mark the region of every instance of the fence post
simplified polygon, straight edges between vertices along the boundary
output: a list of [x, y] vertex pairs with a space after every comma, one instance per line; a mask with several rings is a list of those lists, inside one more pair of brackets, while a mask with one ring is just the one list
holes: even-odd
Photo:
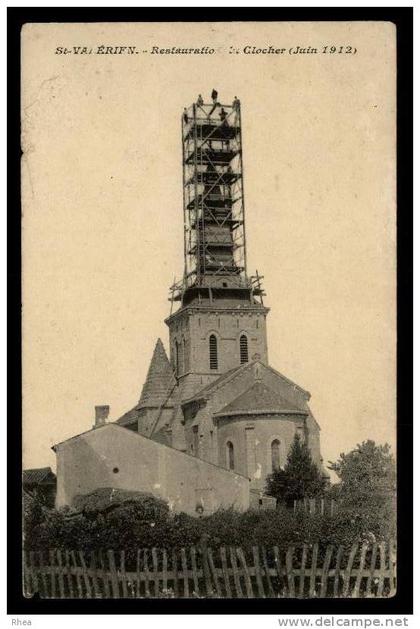
[[293, 566], [293, 561], [294, 547], [290, 545], [287, 550], [286, 557], [286, 570], [288, 586], [288, 593], [290, 598], [295, 598], [295, 584]]
[[185, 548], [181, 548], [181, 559], [183, 576], [184, 590], [184, 597], [189, 597], [189, 586], [188, 575], [187, 558]]
[[208, 548], [208, 557], [210, 569], [213, 576], [214, 582], [215, 584], [217, 597], [220, 598], [221, 596], [221, 591], [219, 583], [219, 579], [217, 569], [215, 565], [211, 548]]
[[309, 598], [316, 597], [316, 581], [317, 571], [318, 549], [318, 543], [314, 543], [312, 550], [312, 557], [311, 561], [312, 561], [310, 577]]
[[377, 592], [377, 597], [382, 597], [383, 593], [384, 583], [384, 579], [386, 571], [385, 558], [386, 546], [384, 540], [379, 544], [380, 558], [380, 567], [379, 580]]
[[258, 590], [258, 594], [260, 598], [265, 598], [265, 593], [261, 573], [259, 557], [259, 547], [253, 546], [253, 549], [254, 568], [257, 585]]
[[28, 551], [23, 551], [24, 563], [24, 573], [23, 571], [25, 588], [24, 592], [24, 596], [30, 597], [34, 594], [34, 589], [32, 583], [32, 574], [31, 569], [32, 571], [30, 560], [30, 556]]
[[307, 555], [307, 544], [303, 544], [301, 560], [300, 574], [299, 583], [299, 598], [303, 598], [305, 587], [305, 574]]
[[119, 586], [117, 573], [114, 554], [114, 550], [108, 550], [108, 557], [111, 582], [113, 598], [120, 598], [119, 590]]
[[226, 549], [225, 547], [221, 547], [220, 549], [220, 553], [222, 565], [222, 569], [224, 578], [224, 582], [226, 593], [228, 598], [232, 598], [232, 594], [230, 584], [230, 576], [228, 570], [227, 557], [226, 553]]
[[328, 586], [329, 572], [329, 568], [334, 548], [332, 545], [329, 545], [326, 552], [322, 569], [321, 580], [320, 598], [324, 598], [327, 596]]
[[210, 569], [208, 559], [208, 554], [207, 543], [208, 537], [207, 535], [203, 535], [200, 540], [200, 549], [202, 556], [202, 560], [203, 572], [205, 583], [207, 596], [211, 596], [212, 592], [212, 587]]
[[334, 598], [338, 597], [340, 581], [341, 562], [344, 551], [343, 545], [340, 545], [338, 549], [335, 561], [336, 565], [334, 575], [333, 596]]
[[343, 590], [343, 597], [349, 597], [350, 582], [352, 573], [352, 569], [353, 563], [359, 547], [357, 543], [354, 543], [351, 549], [348, 560], [347, 567], [345, 572]]
[[359, 564], [359, 568], [356, 579], [352, 595], [353, 598], [358, 598], [361, 584], [362, 581], [366, 555], [368, 547], [368, 544], [365, 542], [362, 547]]

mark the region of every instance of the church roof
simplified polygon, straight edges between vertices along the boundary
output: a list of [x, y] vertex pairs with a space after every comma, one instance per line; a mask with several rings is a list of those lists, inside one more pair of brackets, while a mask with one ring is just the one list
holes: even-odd
[[158, 407], [166, 401], [171, 391], [176, 382], [173, 370], [169, 361], [160, 337], [157, 341], [149, 367], [145, 382], [143, 386], [140, 399], [137, 408], [154, 407]]
[[251, 363], [247, 363], [234, 368], [226, 372], [218, 378], [213, 381], [197, 392], [191, 397], [185, 400], [183, 400], [182, 404], [185, 405], [192, 401], [206, 398], [208, 396], [226, 380], [230, 378], [235, 372], [242, 370], [247, 367]]
[[220, 410], [214, 415], [217, 417], [231, 415], [253, 413], [265, 414], [270, 413], [307, 414], [307, 412], [294, 404], [278, 393], [269, 388], [262, 381], [256, 381], [250, 388]]
[[132, 424], [141, 417], [141, 410], [145, 408], [153, 408], [157, 409], [163, 406], [172, 406], [174, 403], [174, 388], [176, 384], [176, 380], [161, 339], [159, 338], [156, 343], [144, 385], [143, 386], [139, 402], [131, 409], [122, 415], [115, 423], [124, 426]]
[[[263, 363], [257, 358], [255, 359], [243, 364], [228, 371], [201, 389], [188, 399], [183, 400], [182, 405], [185, 406], [189, 403], [195, 401], [208, 398], [218, 388], [225, 385], [231, 378], [236, 376], [243, 371], [253, 368], [253, 366], [259, 363], [266, 369], [270, 371], [280, 378], [294, 389], [300, 391], [307, 401], [310, 397], [310, 393], [273, 368]], [[302, 406], [300, 410], [306, 410], [306, 407]]]
[[117, 419], [115, 423], [124, 426], [131, 424], [139, 419], [140, 415], [136, 404], [136, 406], [125, 413], [119, 418]]

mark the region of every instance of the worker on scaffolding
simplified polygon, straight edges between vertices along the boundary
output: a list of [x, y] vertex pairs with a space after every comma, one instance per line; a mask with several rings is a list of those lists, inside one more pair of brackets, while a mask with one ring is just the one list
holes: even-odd
[[183, 119], [185, 124], [188, 124], [189, 120], [188, 115], [187, 108], [184, 108], [183, 115]]
[[201, 94], [199, 94], [197, 100], [197, 106], [202, 107], [204, 103], [203, 99]]
[[[222, 135], [226, 137], [229, 133], [225, 133], [224, 129], [229, 126], [228, 123], [227, 117], [228, 115], [223, 106], [219, 114], [222, 129], [221, 130]], [[229, 148], [229, 139], [227, 136], [227, 140], [222, 141], [222, 145], [227, 151]]]
[[234, 113], [234, 125], [236, 126], [238, 120], [240, 108], [240, 102], [236, 95], [233, 101], [232, 106]]
[[219, 114], [220, 119], [223, 125], [228, 125], [227, 117], [227, 113], [224, 109], [223, 106]]
[[218, 92], [214, 89], [213, 88], [211, 95], [213, 106], [208, 115], [208, 118], [210, 118], [216, 108], [217, 107], [221, 105], [217, 102]]

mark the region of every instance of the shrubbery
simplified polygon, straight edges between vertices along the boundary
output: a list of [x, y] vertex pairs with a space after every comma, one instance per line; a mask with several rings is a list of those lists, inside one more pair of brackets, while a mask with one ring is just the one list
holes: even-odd
[[[333, 516], [316, 514], [296, 513], [279, 503], [277, 510], [251, 510], [241, 513], [232, 509], [220, 510], [209, 516], [198, 518], [183, 513], [173, 514], [165, 502], [149, 494], [104, 488], [77, 498], [73, 509], [50, 510], [37, 498], [26, 495], [24, 502], [24, 533], [25, 547], [30, 550], [38, 549], [125, 550], [129, 559], [133, 561], [138, 548], [180, 548], [199, 544], [205, 538], [210, 547], [229, 546], [241, 546], [246, 552], [256, 545], [268, 547], [277, 546], [281, 549], [294, 545], [319, 543], [321, 556], [329, 544], [344, 545], [346, 552], [354, 542], [388, 541], [395, 536], [395, 463], [388, 446], [377, 446], [373, 441], [366, 441], [347, 454], [342, 454], [339, 460], [329, 467], [339, 475], [340, 482], [323, 495], [337, 500], [338, 509]], [[288, 486], [306, 495], [317, 494], [321, 490], [319, 472], [314, 473], [309, 455], [296, 439], [288, 459]]]
[[271, 496], [275, 497], [278, 501], [282, 501], [289, 505], [293, 505], [294, 500], [298, 500], [308, 497], [314, 497], [323, 493], [326, 485], [326, 478], [323, 477], [318, 467], [313, 461], [307, 444], [296, 434], [289, 450], [286, 463], [284, 469], [279, 468], [267, 477], [266, 482], [266, 493]]
[[87, 551], [103, 549], [125, 550], [133, 556], [138, 548], [177, 548], [197, 545], [205, 537], [209, 546], [216, 548], [223, 545], [240, 546], [246, 551], [257, 545], [268, 547], [276, 545], [283, 549], [290, 545], [319, 542], [322, 554], [328, 544], [343, 544], [347, 549], [355, 542], [388, 540], [393, 534], [392, 521], [388, 523], [354, 509], [340, 509], [332, 516], [296, 513], [283, 507], [269, 511], [258, 511], [250, 510], [240, 513], [232, 509], [220, 510], [213, 514], [199, 519], [183, 513], [172, 514], [163, 501], [147, 495], [140, 495], [100, 509], [40, 511], [35, 500], [27, 511], [25, 522], [25, 545], [27, 549], [75, 549]]

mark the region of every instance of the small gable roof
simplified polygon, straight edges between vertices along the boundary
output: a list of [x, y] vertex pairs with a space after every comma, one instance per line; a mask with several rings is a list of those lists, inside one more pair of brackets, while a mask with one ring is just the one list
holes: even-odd
[[40, 484], [44, 482], [48, 482], [52, 483], [56, 481], [56, 477], [49, 466], [44, 468], [39, 468], [29, 469], [23, 470], [23, 475], [22, 477], [24, 485], [31, 484]]
[[241, 394], [215, 414], [215, 417], [219, 417], [246, 414], [266, 414], [270, 413], [293, 414], [297, 414], [308, 415], [307, 411], [303, 408], [299, 408], [297, 405], [292, 403], [281, 395], [268, 387], [262, 381], [256, 381], [250, 388]]

